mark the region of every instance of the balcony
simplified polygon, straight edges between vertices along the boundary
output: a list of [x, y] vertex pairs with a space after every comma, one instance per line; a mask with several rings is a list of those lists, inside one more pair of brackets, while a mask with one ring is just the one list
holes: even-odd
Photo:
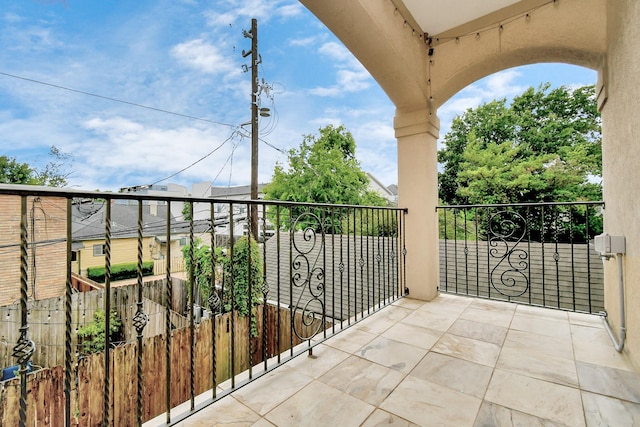
[[[2, 425], [209, 425], [219, 423], [294, 425], [375, 425], [386, 422], [408, 425], [488, 425], [508, 419], [521, 424], [589, 425], [595, 421], [611, 425], [639, 422], [640, 382], [627, 360], [615, 350], [597, 313], [602, 299], [602, 283], [597, 281], [600, 260], [576, 255], [588, 249], [589, 231], [577, 239], [573, 230], [590, 230], [571, 220], [581, 207], [530, 208], [525, 218], [540, 218], [526, 235], [552, 233], [551, 243], [540, 237], [541, 251], [507, 233], [467, 232], [494, 218], [464, 207], [453, 213], [454, 234], [445, 227], [441, 253], [441, 294], [430, 303], [410, 298], [405, 281], [407, 270], [420, 268], [407, 264], [405, 209], [95, 193], [16, 186], [0, 186], [0, 277], [1, 358], [6, 376], [0, 384]], [[518, 281], [493, 281], [494, 272], [500, 277], [526, 277], [524, 292], [510, 294], [499, 286]], [[511, 253], [519, 257], [514, 269], [500, 267]], [[494, 261], [491, 256], [502, 243], [510, 248]], [[538, 281], [534, 264], [549, 272]], [[520, 230], [513, 219], [506, 221], [508, 231]], [[534, 209], [544, 209], [547, 213], [538, 217]], [[255, 211], [259, 227], [250, 219]], [[474, 255], [473, 248], [489, 248]]]
[[430, 303], [404, 298], [314, 348], [313, 357], [303, 355], [186, 419], [180, 426], [239, 425], [325, 425], [348, 426], [403, 425], [485, 426], [491, 425], [630, 426], [640, 424], [640, 379], [626, 359], [615, 351], [598, 316], [446, 294], [442, 294]]

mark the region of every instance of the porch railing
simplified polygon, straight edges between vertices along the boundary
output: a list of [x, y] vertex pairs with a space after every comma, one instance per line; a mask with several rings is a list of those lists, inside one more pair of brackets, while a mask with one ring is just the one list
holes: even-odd
[[[311, 352], [314, 346], [405, 295], [405, 209], [389, 208], [147, 196], [133, 193], [97, 193], [0, 184], [0, 336], [0, 359], [7, 374], [0, 383], [0, 425], [139, 425], [158, 416], [169, 426], [303, 352]], [[169, 260], [183, 256], [188, 271], [175, 273], [170, 262], [161, 276], [143, 277], [143, 264], [156, 259]], [[102, 285], [75, 287], [82, 272], [104, 269]], [[114, 280], [129, 263], [135, 266], [135, 283]]]
[[477, 296], [566, 310], [594, 313], [603, 311], [603, 268], [602, 261], [590, 245], [595, 235], [602, 233], [602, 222], [603, 202], [578, 202], [574, 203], [548, 203], [481, 205], [439, 206], [440, 248], [440, 289], [445, 292]]

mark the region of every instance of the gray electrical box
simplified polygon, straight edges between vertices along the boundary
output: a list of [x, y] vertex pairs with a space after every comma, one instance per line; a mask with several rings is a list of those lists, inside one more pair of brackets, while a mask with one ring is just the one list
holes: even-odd
[[602, 256], [616, 254], [624, 254], [626, 250], [625, 236], [612, 236], [606, 233], [599, 235], [594, 237], [594, 249]]

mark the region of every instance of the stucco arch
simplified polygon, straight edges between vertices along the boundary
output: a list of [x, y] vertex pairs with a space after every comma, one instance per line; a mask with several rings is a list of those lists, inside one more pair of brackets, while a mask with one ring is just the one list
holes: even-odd
[[432, 107], [434, 111], [456, 93], [477, 80], [508, 68], [539, 63], [564, 63], [581, 66], [599, 71], [603, 69], [606, 47], [606, 4], [599, 0], [584, 0], [582, 1], [550, 3], [531, 12], [513, 18], [507, 23], [496, 22], [490, 26], [460, 35], [450, 32], [442, 38], [437, 36], [432, 39], [433, 52], [428, 61], [428, 80], [431, 87]]

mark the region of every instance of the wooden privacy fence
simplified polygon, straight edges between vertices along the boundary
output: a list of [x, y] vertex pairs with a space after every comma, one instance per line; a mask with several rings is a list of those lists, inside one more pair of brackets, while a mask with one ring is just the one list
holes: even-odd
[[[182, 272], [186, 271], [186, 263], [184, 257], [172, 257], [170, 261], [171, 272]], [[159, 260], [154, 260], [154, 275], [161, 275], [166, 273], [167, 269], [167, 265], [169, 260], [165, 259], [161, 259]]]
[[[65, 338], [65, 330], [64, 296], [28, 302], [29, 335], [35, 344], [35, 351], [32, 361], [34, 365], [44, 367], [64, 365]], [[143, 287], [143, 306], [145, 313], [149, 313], [149, 322], [144, 330], [144, 337], [150, 337], [165, 332], [165, 311], [164, 302], [166, 291], [166, 279], [146, 282]], [[14, 366], [16, 360], [11, 355], [20, 333], [20, 305], [14, 304], [0, 308], [0, 367]], [[104, 292], [100, 290], [73, 294], [71, 303], [72, 335], [72, 345], [75, 350], [78, 343], [77, 333], [80, 328], [93, 321], [95, 311], [104, 309]], [[136, 285], [111, 288], [111, 305], [118, 313], [122, 322], [123, 341], [128, 342], [135, 340], [136, 332], [133, 326], [133, 318], [136, 312], [137, 290]], [[182, 314], [187, 304], [186, 287], [183, 280], [174, 278], [171, 321], [175, 328], [185, 327], [188, 322]]]
[[[215, 327], [216, 363], [216, 383], [220, 384], [231, 377], [231, 346], [234, 346], [236, 375], [260, 363], [264, 357], [269, 358], [288, 350], [302, 341], [291, 335], [291, 317], [288, 309], [267, 305], [267, 327], [263, 328], [263, 306], [256, 307], [256, 314], [258, 336], [251, 338], [251, 358], [249, 351], [250, 322], [248, 317], [239, 317], [236, 313], [232, 323], [231, 312], [211, 319], [204, 319], [194, 330], [194, 389], [196, 396], [213, 388], [212, 337], [212, 321]], [[85, 426], [99, 425], [103, 421], [104, 387], [104, 354], [98, 353], [80, 359], [73, 375], [71, 401], [72, 425]], [[116, 426], [136, 425], [137, 408], [137, 343], [127, 343], [111, 350], [111, 363], [110, 367], [111, 425]], [[63, 367], [58, 366], [39, 370], [28, 375], [27, 425], [50, 426], [64, 425]], [[157, 335], [143, 340], [143, 371], [144, 387], [142, 403], [144, 422], [166, 412], [166, 335]], [[190, 328], [173, 330], [171, 337], [171, 403], [172, 407], [189, 400], [191, 387], [190, 360]], [[0, 426], [18, 425], [20, 378], [0, 382]], [[231, 343], [230, 325], [235, 324], [235, 343]], [[295, 316], [296, 327], [303, 327], [302, 317]], [[267, 333], [266, 352], [263, 346], [263, 330]], [[331, 323], [325, 322], [323, 329], [331, 328]], [[313, 329], [317, 325], [311, 325], [307, 327]]]
[[596, 313], [604, 309], [604, 280], [602, 259], [587, 243], [582, 244], [523, 242], [510, 246], [506, 253], [503, 245], [490, 246], [487, 241], [463, 240], [440, 240], [440, 289], [449, 292], [517, 302], [583, 312]]

